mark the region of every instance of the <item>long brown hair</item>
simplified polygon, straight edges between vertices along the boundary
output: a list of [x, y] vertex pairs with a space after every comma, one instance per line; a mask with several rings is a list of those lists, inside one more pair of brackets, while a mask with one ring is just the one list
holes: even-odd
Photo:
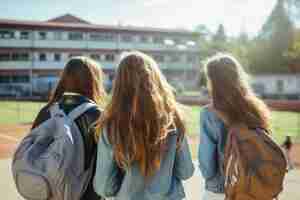
[[50, 105], [58, 101], [63, 95], [66, 92], [78, 93], [92, 100], [99, 105], [104, 105], [104, 101], [106, 97], [106, 93], [103, 85], [103, 81], [104, 75], [100, 65], [91, 59], [86, 57], [76, 57], [69, 60], [65, 66], [57, 86], [55, 90], [50, 98], [48, 105]]
[[166, 146], [165, 143], [171, 129], [176, 128], [179, 135], [179, 142], [185, 133], [185, 126], [177, 103], [174, 94], [173, 89], [168, 83], [160, 71], [156, 63], [151, 57], [139, 52], [131, 52], [120, 61], [117, 72], [114, 84], [111, 101], [106, 108], [99, 121], [99, 130], [96, 136], [98, 138], [101, 130], [106, 127], [109, 140], [113, 147], [115, 159], [119, 167], [124, 168], [130, 167], [135, 162], [137, 162], [142, 174], [146, 177], [150, 177], [159, 169], [163, 152]]
[[211, 90], [212, 102], [215, 109], [219, 112], [227, 119], [229, 124], [244, 124], [250, 127], [261, 127], [269, 130], [269, 118], [270, 114], [268, 109], [264, 102], [257, 97], [252, 91], [248, 84], [247, 75], [238, 61], [233, 57], [229, 55], [225, 54], [219, 54], [209, 59], [206, 65], [206, 76], [208, 81], [211, 86]]

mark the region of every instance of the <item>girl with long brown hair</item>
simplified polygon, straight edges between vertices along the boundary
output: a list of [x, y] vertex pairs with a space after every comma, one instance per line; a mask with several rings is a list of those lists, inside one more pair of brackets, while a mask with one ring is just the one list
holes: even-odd
[[224, 152], [228, 130], [228, 126], [231, 124], [243, 124], [249, 127], [259, 127], [265, 129], [269, 129], [269, 111], [267, 107], [252, 91], [247, 80], [247, 75], [238, 61], [232, 56], [225, 54], [218, 54], [208, 60], [205, 70], [208, 90], [211, 97], [211, 104], [203, 109], [201, 113], [200, 130], [199, 161], [200, 169], [205, 180], [205, 187], [204, 200], [212, 199], [213, 200], [224, 199], [224, 175], [223, 170], [224, 156]]
[[115, 78], [111, 101], [106, 108], [99, 121], [99, 130], [96, 135], [98, 139], [98, 151], [96, 175], [94, 181], [95, 191], [100, 195], [106, 197], [114, 196], [117, 199], [126, 199], [135, 200], [154, 199], [158, 200], [181, 199], [185, 197], [184, 191], [181, 180], [186, 179], [192, 176], [194, 170], [188, 145], [185, 134], [185, 127], [182, 115], [178, 104], [175, 99], [172, 87], [168, 83], [160, 71], [156, 63], [151, 57], [139, 52], [130, 52], [121, 59]]
[[[87, 170], [92, 163], [92, 159], [96, 154], [97, 145], [94, 139], [94, 126], [96, 121], [100, 116], [101, 113], [100, 108], [103, 107], [106, 96], [106, 93], [103, 84], [104, 75], [102, 71], [101, 66], [91, 59], [84, 57], [75, 57], [68, 61], [63, 71], [57, 86], [48, 103], [39, 113], [33, 124], [32, 129], [38, 126], [51, 117], [50, 109], [53, 104], [58, 104], [60, 108], [67, 114], [71, 113], [76, 108], [85, 103], [89, 103], [91, 102], [97, 104], [99, 108], [93, 107], [89, 109], [81, 115], [75, 119], [75, 121], [82, 135], [83, 141], [85, 148], [85, 156], [84, 165]], [[96, 200], [102, 199], [93, 191], [92, 181], [91, 181], [81, 199]]]

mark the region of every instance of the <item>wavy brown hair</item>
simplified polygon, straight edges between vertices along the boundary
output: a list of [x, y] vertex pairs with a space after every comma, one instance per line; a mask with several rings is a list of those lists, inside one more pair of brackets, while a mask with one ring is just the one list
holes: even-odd
[[155, 62], [151, 57], [139, 52], [131, 52], [122, 59], [119, 64], [112, 93], [112, 98], [101, 117], [99, 123], [99, 127], [100, 131], [97, 131], [97, 138], [103, 128], [107, 128], [108, 139], [113, 147], [115, 160], [120, 168], [129, 168], [134, 162], [138, 163], [141, 172], [146, 178], [151, 176], [160, 168], [161, 160], [166, 144], [166, 139], [171, 131], [176, 128], [179, 136], [177, 141], [181, 141], [185, 133], [185, 126], [180, 111], [179, 106], [175, 99], [173, 89], [168, 83]]
[[223, 115], [229, 124], [245, 124], [250, 127], [259, 127], [269, 129], [269, 118], [270, 114], [269, 110], [262, 100], [261, 100], [254, 94], [249, 86], [246, 73], [243, 69], [239, 62], [233, 57], [229, 55], [225, 54], [219, 54], [209, 59], [206, 65], [206, 76], [208, 81], [211, 86], [211, 92], [213, 107], [219, 112]]
[[77, 93], [86, 97], [93, 101], [97, 104], [103, 106], [106, 97], [106, 93], [103, 84], [104, 74], [102, 70], [100, 65], [91, 59], [86, 57], [76, 57], [69, 60], [65, 66], [57, 86], [50, 98], [48, 105], [58, 102], [65, 92]]

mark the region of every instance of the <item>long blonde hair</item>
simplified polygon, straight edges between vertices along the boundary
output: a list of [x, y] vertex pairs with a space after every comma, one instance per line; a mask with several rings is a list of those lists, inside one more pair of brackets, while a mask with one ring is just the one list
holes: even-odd
[[[145, 177], [149, 177], [154, 174], [157, 169], [159, 169], [163, 152], [165, 150], [166, 140], [171, 130], [176, 128], [179, 136], [178, 142], [182, 139], [185, 133], [185, 126], [177, 103], [174, 94], [173, 89], [162, 74], [154, 60], [150, 57], [140, 52], [131, 52], [122, 59], [119, 64], [114, 84], [111, 101], [106, 108], [99, 121], [98, 126], [101, 131], [106, 126], [109, 140], [113, 147], [115, 159], [119, 167], [124, 168], [130, 167], [135, 162], [137, 162], [142, 173]], [[96, 137], [99, 137], [100, 131], [97, 131]]]
[[214, 108], [222, 114], [228, 121], [228, 123], [233, 124], [241, 123], [246, 125], [250, 127], [259, 127], [269, 129], [269, 122], [270, 114], [269, 110], [262, 100], [259, 99], [252, 91], [249, 85], [248, 80], [248, 76], [240, 64], [233, 56], [226, 54], [217, 54], [217, 55], [209, 59], [206, 65], [206, 74], [207, 78], [211, 84], [212, 89], [211, 94]]

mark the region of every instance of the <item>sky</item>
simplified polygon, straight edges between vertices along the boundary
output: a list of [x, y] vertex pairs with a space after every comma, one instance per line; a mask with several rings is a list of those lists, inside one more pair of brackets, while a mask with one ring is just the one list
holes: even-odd
[[0, 0], [0, 18], [18, 19], [27, 20], [38, 20], [42, 21], [62, 15], [66, 13], [74, 14], [74, 15], [96, 24], [116, 24], [120, 23], [124, 25], [132, 25], [152, 27], [179, 28], [194, 29], [197, 25], [202, 24], [206, 25], [213, 33], [217, 28], [220, 23], [224, 24], [227, 35], [238, 35], [241, 31], [245, 31], [252, 35], [256, 35], [274, 7], [276, 0]]

